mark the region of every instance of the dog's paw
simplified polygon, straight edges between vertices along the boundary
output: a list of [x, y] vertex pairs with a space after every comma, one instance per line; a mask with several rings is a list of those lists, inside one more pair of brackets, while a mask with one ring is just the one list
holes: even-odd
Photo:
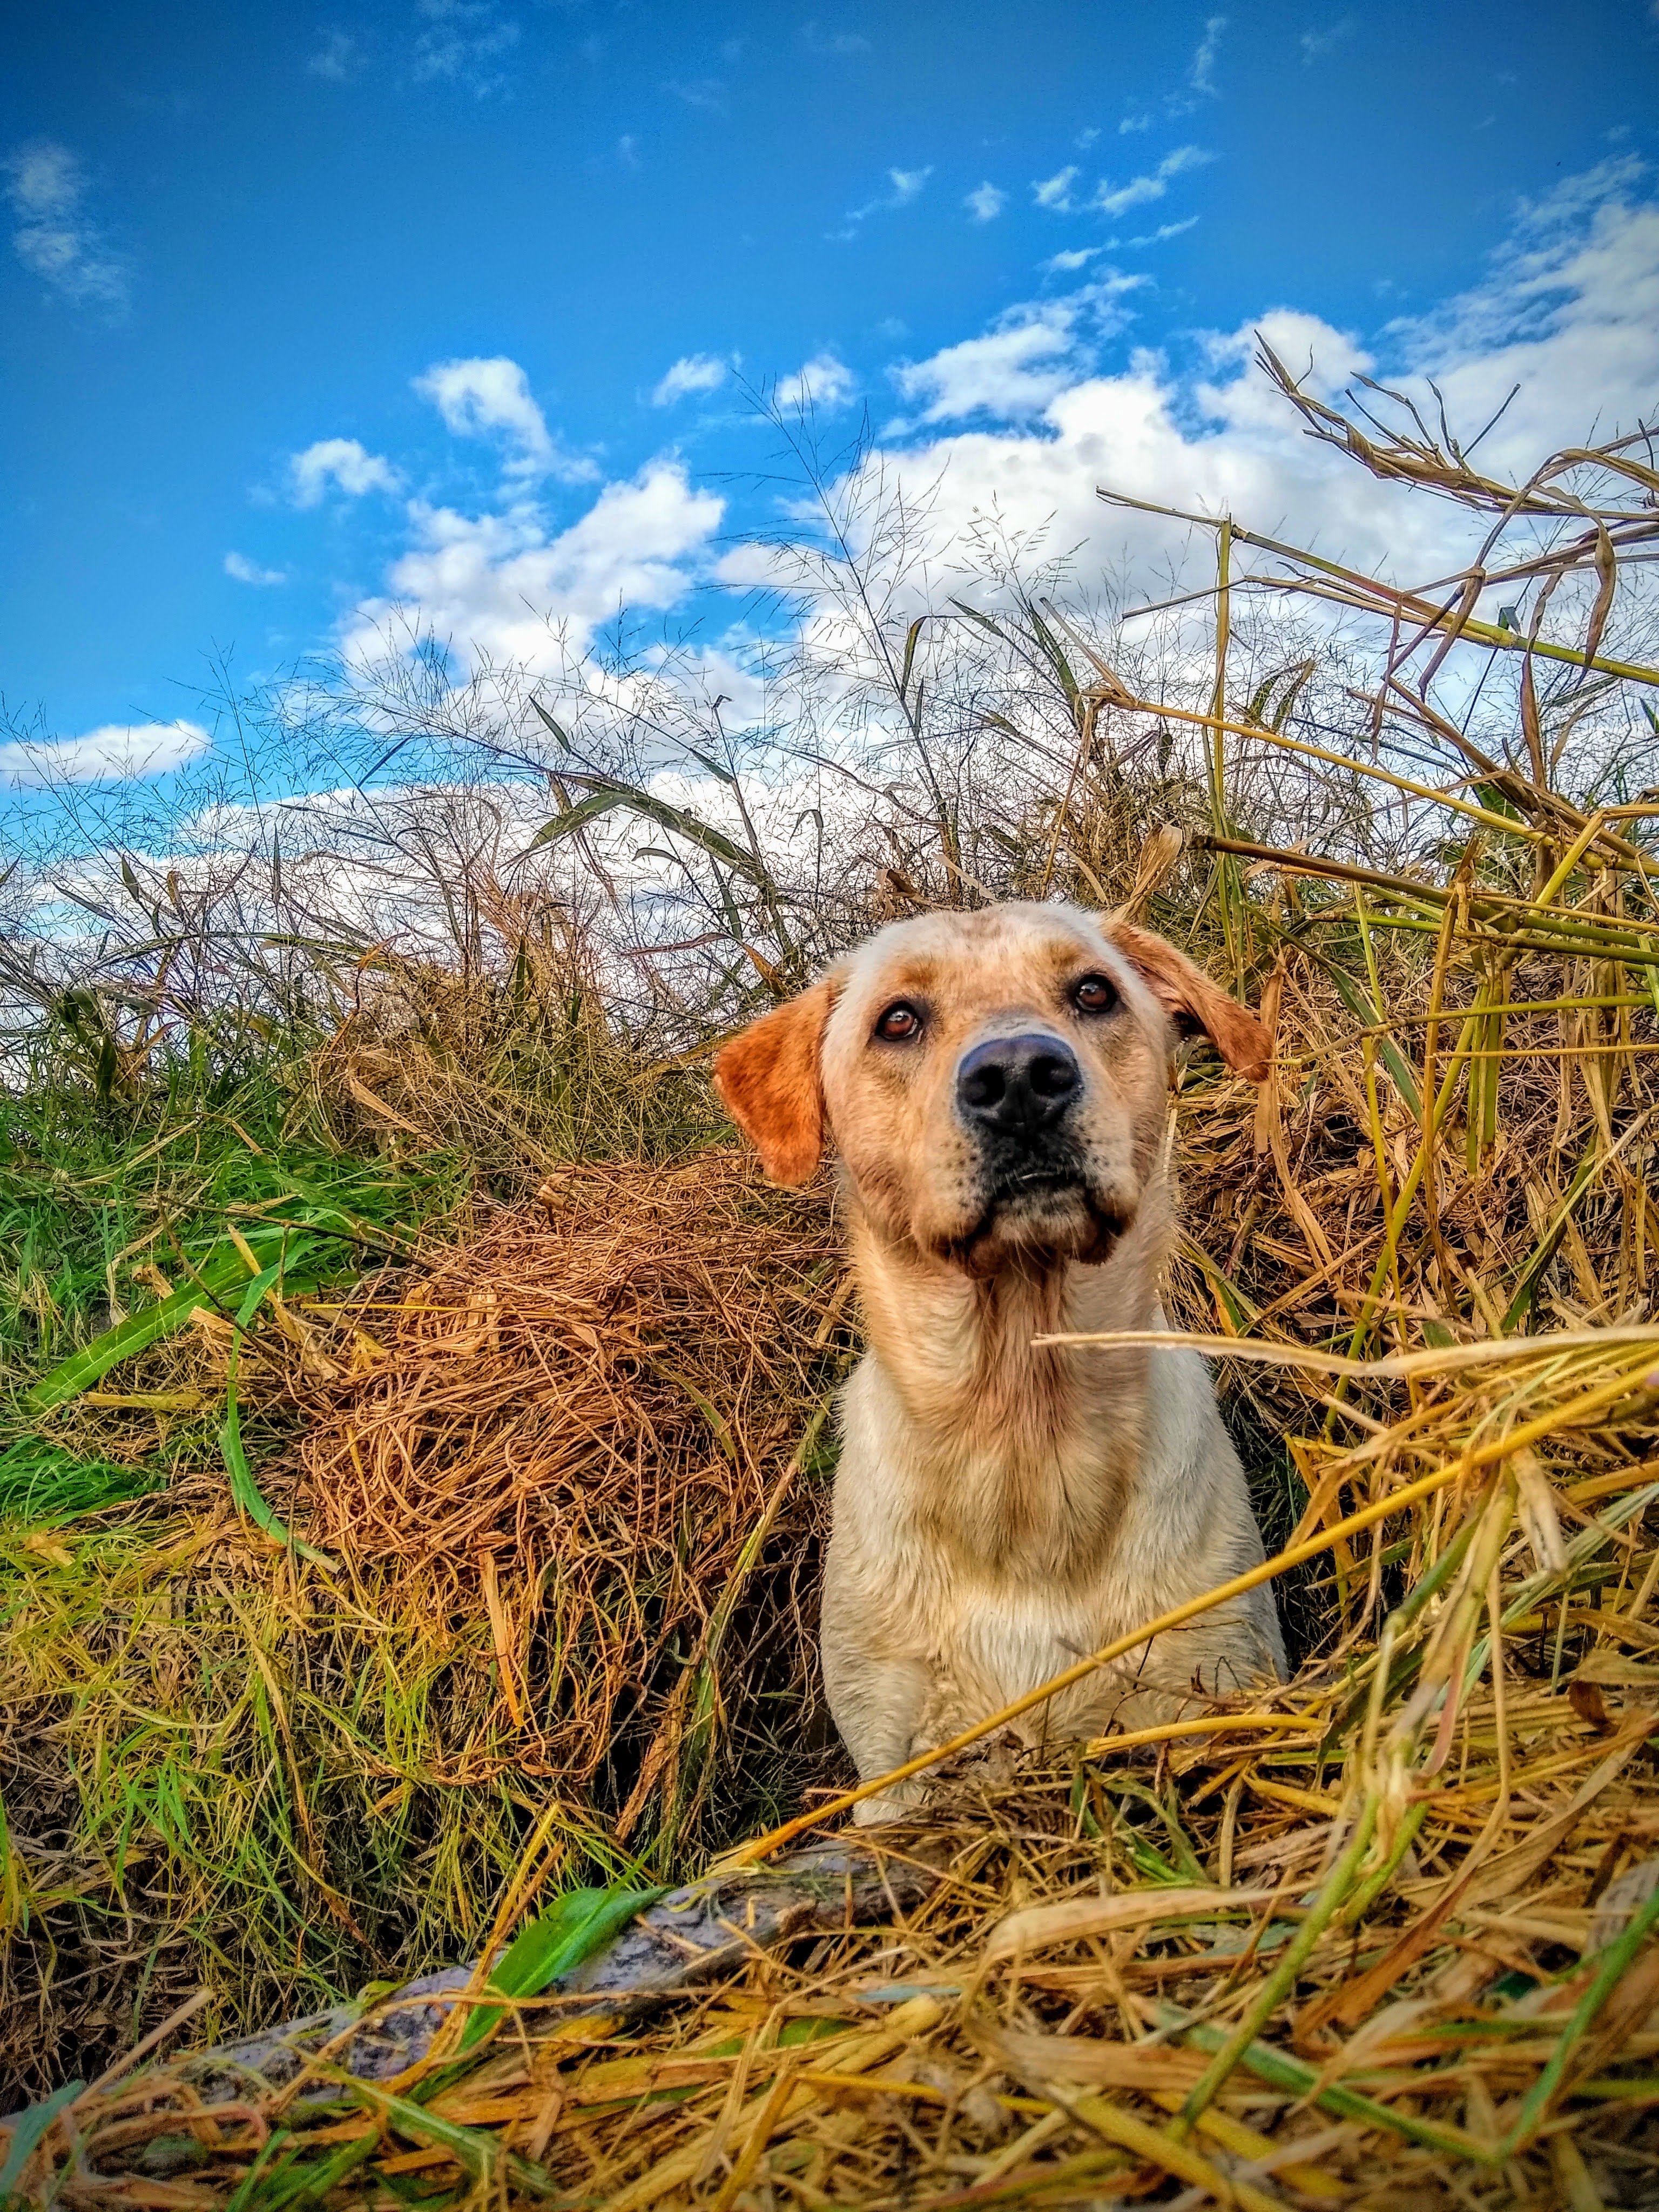
[[880, 1825], [904, 1818], [914, 1814], [923, 1802], [923, 1792], [913, 1785], [901, 1785], [892, 1790], [882, 1791], [854, 1807], [854, 1824], [863, 1826]]
[[966, 1788], [1004, 1788], [1014, 1779], [1020, 1760], [1030, 1747], [1014, 1727], [1006, 1726], [944, 1761], [933, 1771], [929, 1779], [936, 1794], [955, 1794]]

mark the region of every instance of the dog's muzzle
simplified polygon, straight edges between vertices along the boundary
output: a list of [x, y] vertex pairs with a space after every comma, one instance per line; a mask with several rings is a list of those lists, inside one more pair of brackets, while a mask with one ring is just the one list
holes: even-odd
[[1063, 1037], [1036, 1031], [989, 1038], [970, 1048], [958, 1065], [957, 1088], [957, 1111], [963, 1123], [979, 1143], [985, 1195], [994, 1208], [1038, 1203], [1048, 1194], [1080, 1188], [1085, 1181], [1081, 1156], [1071, 1123], [1084, 1091], [1084, 1079], [1075, 1054]]
[[961, 1249], [971, 1254], [996, 1224], [1040, 1248], [1052, 1242], [1078, 1256], [1101, 1258], [1133, 1213], [1116, 1195], [1095, 1189], [1076, 1113], [1086, 1096], [1084, 1073], [1069, 1042], [1051, 1032], [1036, 1030], [988, 1038], [970, 1048], [957, 1066], [957, 1104], [959, 1121], [979, 1142], [981, 1212]]

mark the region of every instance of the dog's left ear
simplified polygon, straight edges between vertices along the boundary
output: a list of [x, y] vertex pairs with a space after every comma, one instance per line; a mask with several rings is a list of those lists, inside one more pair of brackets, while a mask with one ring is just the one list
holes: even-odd
[[822, 1041], [834, 994], [827, 979], [767, 1013], [721, 1048], [714, 1060], [713, 1085], [729, 1114], [757, 1148], [768, 1180], [785, 1187], [807, 1182], [823, 1155], [824, 1117], [821, 1079]]
[[1101, 925], [1109, 942], [1132, 963], [1161, 1004], [1180, 1035], [1190, 1036], [1200, 1030], [1208, 1036], [1233, 1071], [1259, 1084], [1267, 1079], [1272, 1060], [1272, 1038], [1261, 1022], [1220, 988], [1182, 953], [1162, 938], [1124, 922], [1108, 920]]

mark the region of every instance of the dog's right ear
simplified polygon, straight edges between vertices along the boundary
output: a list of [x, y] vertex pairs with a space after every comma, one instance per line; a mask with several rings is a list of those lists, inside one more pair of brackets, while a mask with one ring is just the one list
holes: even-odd
[[821, 1043], [834, 996], [827, 978], [761, 1018], [720, 1048], [714, 1061], [713, 1085], [729, 1114], [757, 1148], [769, 1181], [790, 1187], [806, 1182], [818, 1164], [824, 1144], [824, 1113], [821, 1079]]

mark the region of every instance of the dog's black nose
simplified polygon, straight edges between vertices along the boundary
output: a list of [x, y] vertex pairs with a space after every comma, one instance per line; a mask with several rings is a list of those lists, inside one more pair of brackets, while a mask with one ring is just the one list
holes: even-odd
[[1065, 1041], [1051, 1035], [1029, 1034], [990, 1039], [973, 1048], [959, 1064], [957, 1094], [961, 1112], [969, 1126], [1002, 1134], [1035, 1133], [1057, 1124], [1082, 1087], [1081, 1073], [1073, 1053]]

